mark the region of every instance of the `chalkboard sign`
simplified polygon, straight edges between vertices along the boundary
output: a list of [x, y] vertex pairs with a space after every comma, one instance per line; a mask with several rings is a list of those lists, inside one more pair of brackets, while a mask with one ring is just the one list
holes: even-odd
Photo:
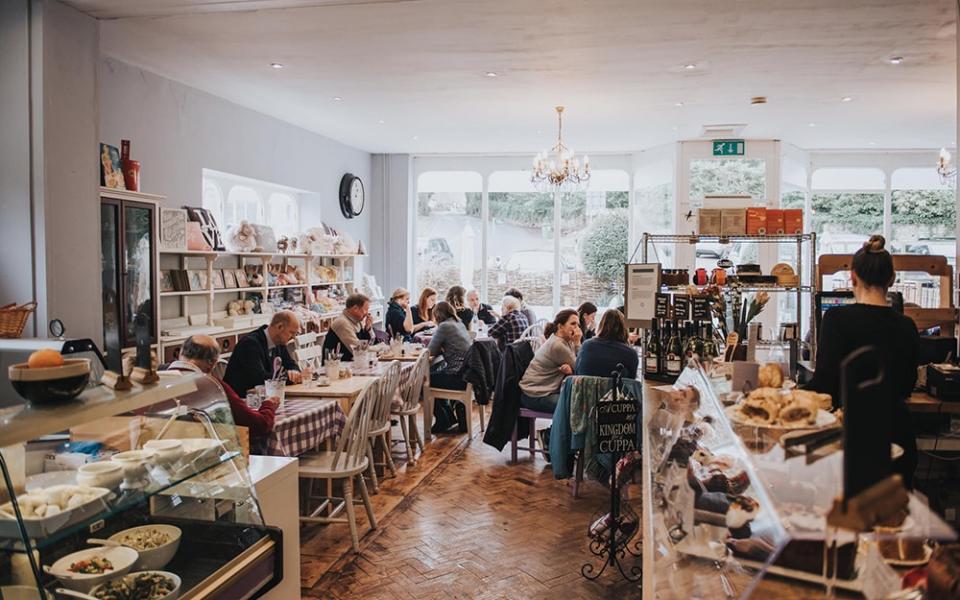
[[637, 402], [631, 399], [627, 400], [620, 400], [602, 401], [597, 404], [598, 410], [597, 432], [598, 452], [603, 453], [622, 453], [636, 450], [637, 430]]
[[670, 296], [667, 294], [657, 293], [655, 297], [655, 317], [659, 319], [667, 319], [671, 316], [669, 314], [670, 306]]
[[690, 296], [686, 295], [674, 295], [673, 300], [673, 320], [686, 321], [690, 319]]
[[712, 297], [708, 296], [694, 296], [692, 299], [692, 319], [698, 321], [708, 321], [712, 319]]

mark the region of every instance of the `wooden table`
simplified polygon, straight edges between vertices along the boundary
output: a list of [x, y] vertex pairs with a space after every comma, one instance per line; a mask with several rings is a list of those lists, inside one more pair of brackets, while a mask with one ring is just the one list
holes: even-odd
[[960, 402], [948, 401], [942, 401], [924, 392], [914, 392], [906, 401], [907, 406], [910, 411], [915, 413], [960, 414]]
[[290, 385], [285, 387], [285, 397], [337, 399], [345, 414], [349, 415], [350, 407], [367, 385], [376, 381], [379, 377], [373, 376], [353, 376], [353, 377], [331, 381], [329, 386], [314, 385], [308, 388], [302, 384]]

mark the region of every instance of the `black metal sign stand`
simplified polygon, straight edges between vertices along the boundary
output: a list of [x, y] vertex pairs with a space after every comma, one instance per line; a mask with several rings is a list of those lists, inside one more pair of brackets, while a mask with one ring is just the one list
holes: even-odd
[[[610, 476], [610, 501], [609, 526], [605, 533], [591, 537], [589, 548], [592, 554], [602, 559], [603, 563], [597, 568], [593, 563], [585, 563], [581, 568], [581, 575], [590, 581], [600, 577], [608, 566], [614, 565], [622, 576], [630, 582], [639, 582], [642, 578], [642, 569], [637, 564], [627, 567], [622, 563], [627, 557], [640, 558], [642, 554], [642, 539], [633, 544], [629, 543], [637, 534], [641, 527], [640, 521], [628, 504], [622, 502], [616, 470], [616, 466], [625, 453], [622, 449], [611, 453], [613, 467]], [[612, 402], [623, 402], [618, 396], [622, 385], [622, 365], [618, 365], [618, 369], [613, 372], [613, 381]], [[631, 521], [635, 524], [632, 529], [625, 529], [622, 523]], [[636, 430], [630, 443], [630, 449], [635, 449]], [[598, 437], [603, 437], [600, 433], [600, 416], [598, 407]], [[590, 521], [594, 523], [604, 515]]]

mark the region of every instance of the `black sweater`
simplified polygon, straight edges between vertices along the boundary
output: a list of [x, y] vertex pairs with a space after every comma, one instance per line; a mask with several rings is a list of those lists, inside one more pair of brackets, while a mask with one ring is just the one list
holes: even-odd
[[618, 364], [623, 364], [625, 368], [624, 377], [636, 380], [639, 361], [636, 351], [626, 343], [597, 337], [594, 337], [584, 342], [578, 354], [575, 369], [575, 374], [588, 376], [609, 377]]
[[272, 352], [268, 350], [266, 335], [267, 325], [249, 333], [241, 338], [232, 352], [223, 378], [240, 397], [245, 397], [248, 390], [264, 384], [265, 380], [272, 378], [273, 370], [273, 356], [280, 356], [285, 370], [290, 371], [299, 371], [299, 367], [293, 359], [285, 346], [275, 346]]

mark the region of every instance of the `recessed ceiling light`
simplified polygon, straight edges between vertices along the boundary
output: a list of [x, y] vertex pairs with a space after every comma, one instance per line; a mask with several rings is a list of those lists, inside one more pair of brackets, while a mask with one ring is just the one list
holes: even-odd
[[686, 70], [695, 70], [697, 67], [697, 65], [693, 63], [686, 63], [683, 68]]
[[281, 69], [285, 68], [283, 64], [276, 62], [274, 62], [269, 65], [274, 69]]
[[902, 64], [903, 60], [904, 60], [902, 56], [894, 56], [889, 59], [889, 63], [893, 65], [898, 65]]
[[338, 96], [335, 96], [331, 99], [336, 102], [342, 101], [342, 97]]
[[876, 142], [872, 141], [868, 142], [868, 146], [869, 145], [873, 146], [876, 145]]
[[416, 141], [417, 139], [418, 141], [418, 136], [414, 135], [413, 137], [412, 135], [412, 140]]
[[673, 126], [672, 129], [674, 131], [676, 131], [680, 128], [677, 126]]
[[484, 73], [485, 77], [491, 78], [495, 78], [499, 76], [498, 72], [489, 71]]
[[842, 103], [843, 102], [850, 102], [854, 99], [853, 98], [849, 96], [845, 96], [841, 98]]
[[679, 107], [683, 107], [684, 105], [684, 103], [682, 102], [678, 102], [674, 103], [674, 106]]
[[378, 121], [379, 124], [383, 124], [386, 122], [382, 119], [381, 119], [379, 120]]
[[812, 127], [811, 128], [816, 126], [816, 123], [810, 122], [812, 123], [808, 123], [808, 127]]

